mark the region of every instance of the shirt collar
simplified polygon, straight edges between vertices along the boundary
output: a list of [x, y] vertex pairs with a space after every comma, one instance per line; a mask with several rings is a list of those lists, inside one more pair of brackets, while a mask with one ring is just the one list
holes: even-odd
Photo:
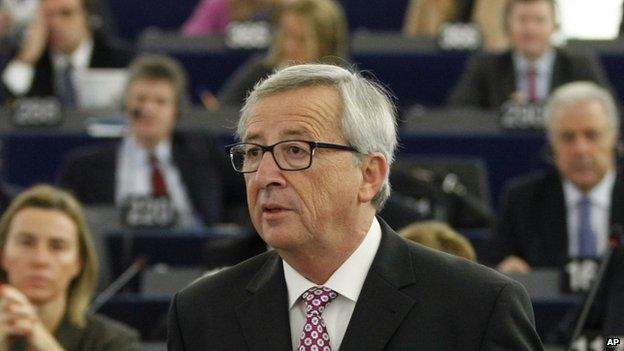
[[70, 61], [74, 69], [83, 69], [88, 68], [92, 53], [94, 44], [93, 40], [94, 39], [90, 38], [83, 41], [74, 52], [68, 55], [63, 54], [59, 53], [51, 53], [52, 57], [53, 63], [55, 67], [65, 67]]
[[[375, 217], [367, 234], [358, 247], [346, 261], [337, 269], [323, 286], [330, 288], [350, 300], [356, 302], [358, 298], [369, 270], [380, 244], [381, 238], [381, 228], [378, 221]], [[300, 274], [285, 261], [282, 259], [289, 300], [289, 309], [293, 307], [303, 293], [310, 288], [317, 285], [304, 277]]]
[[[127, 155], [131, 155], [137, 160], [142, 160], [145, 162], [149, 162], [149, 153], [147, 149], [142, 146], [134, 136], [130, 134], [124, 138], [124, 147], [127, 151]], [[168, 163], [171, 158], [171, 153], [172, 145], [170, 139], [165, 139], [160, 142], [156, 147], [154, 153], [158, 159], [159, 163]]]
[[[539, 57], [534, 63], [535, 68], [538, 75], [549, 72], [552, 68], [555, 56], [555, 50], [551, 48]], [[516, 51], [513, 51], [513, 57], [514, 65], [517, 72], [521, 74], [525, 74], [529, 70], [530, 62], [525, 57]]]
[[616, 173], [613, 169], [605, 175], [601, 181], [588, 192], [584, 193], [568, 180], [564, 180], [563, 185], [567, 208], [575, 208], [582, 197], [587, 195], [592, 205], [598, 206], [606, 209], [610, 208], [611, 196], [612, 191], [615, 181]]

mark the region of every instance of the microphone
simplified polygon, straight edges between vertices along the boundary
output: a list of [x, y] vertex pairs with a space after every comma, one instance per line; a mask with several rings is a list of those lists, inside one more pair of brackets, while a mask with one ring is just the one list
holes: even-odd
[[92, 314], [96, 312], [104, 305], [122, 288], [133, 278], [139, 273], [146, 267], [146, 258], [140, 257], [135, 259], [131, 265], [117, 278], [103, 291], [94, 299], [92, 303], [90, 308], [89, 313]]
[[611, 227], [611, 234], [609, 238], [609, 244], [598, 269], [598, 272], [591, 288], [583, 304], [581, 312], [574, 326], [573, 332], [569, 342], [569, 349], [572, 349], [576, 341], [580, 336], [583, 330], [593, 304], [596, 299], [598, 291], [603, 282], [607, 278], [606, 273], [614, 252], [620, 245], [624, 231], [622, 225], [616, 224]]
[[130, 110], [130, 117], [134, 120], [140, 119], [142, 116], [142, 112], [140, 108], [136, 107]]
[[461, 183], [458, 176], [454, 173], [449, 173], [441, 178], [441, 188], [444, 193], [455, 196], [465, 204], [468, 208], [472, 210], [479, 216], [484, 219], [490, 224], [493, 220], [493, 215], [490, 209], [484, 204], [482, 200], [471, 194], [463, 183]]

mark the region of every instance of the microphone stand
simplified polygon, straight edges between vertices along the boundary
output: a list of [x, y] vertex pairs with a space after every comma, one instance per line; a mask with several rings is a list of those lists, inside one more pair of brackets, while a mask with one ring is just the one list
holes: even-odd
[[89, 313], [92, 314], [96, 312], [104, 305], [122, 288], [133, 278], [145, 268], [146, 264], [146, 259], [140, 257], [135, 260], [120, 276], [116, 279], [103, 291], [94, 299], [89, 310]]
[[609, 244], [607, 249], [600, 264], [596, 278], [585, 300], [580, 314], [575, 324], [572, 335], [569, 341], [567, 350], [571, 350], [574, 343], [579, 337], [582, 332], [592, 306], [596, 298], [599, 289], [605, 279], [607, 269], [610, 263], [614, 251], [620, 244], [621, 233], [622, 231], [620, 227], [615, 227], [609, 239]]

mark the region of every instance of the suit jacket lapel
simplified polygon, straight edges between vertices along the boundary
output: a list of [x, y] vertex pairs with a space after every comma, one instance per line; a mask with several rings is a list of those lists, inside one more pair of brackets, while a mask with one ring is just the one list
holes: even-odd
[[247, 291], [252, 294], [250, 298], [236, 308], [236, 313], [246, 341], [251, 350], [288, 350], [292, 348], [289, 321], [287, 291], [281, 259], [275, 252], [258, 272], [247, 286]]
[[341, 351], [350, 350], [382, 350], [408, 313], [416, 302], [410, 297], [400, 291], [402, 287], [408, 286], [416, 283], [409, 250], [407, 244], [398, 237], [383, 220], [379, 219], [382, 229], [382, 237], [380, 246], [366, 279], [340, 348]]
[[[612, 192], [611, 198], [610, 221], [611, 226], [615, 225], [624, 226], [624, 199], [622, 195], [624, 195], [624, 180], [620, 171], [618, 171], [616, 177], [615, 183]], [[611, 234], [612, 230], [610, 227], [609, 234]]]
[[[497, 75], [494, 79], [498, 80], [500, 89], [496, 92], [499, 96], [496, 106], [500, 106], [511, 98], [511, 94], [516, 91], [516, 73], [514, 65], [511, 51], [507, 51], [501, 58], [498, 69], [495, 71]], [[511, 71], [511, 74], [506, 73]]]
[[542, 213], [546, 215], [543, 221], [544, 228], [543, 233], [548, 233], [549, 238], [543, 238], [546, 246], [542, 252], [549, 252], [554, 255], [559, 256], [552, 262], [558, 262], [562, 264], [566, 261], [568, 254], [568, 241], [567, 214], [566, 205], [563, 190], [563, 186], [561, 178], [555, 174], [556, 179], [552, 184], [552, 191], [546, 191], [547, 196]]

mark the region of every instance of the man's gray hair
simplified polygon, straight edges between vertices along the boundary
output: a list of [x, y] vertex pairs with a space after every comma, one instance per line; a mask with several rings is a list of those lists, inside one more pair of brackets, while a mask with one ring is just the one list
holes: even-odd
[[552, 137], [552, 119], [557, 110], [583, 102], [592, 101], [597, 101], [601, 103], [605, 109], [611, 125], [611, 129], [617, 133], [619, 130], [619, 118], [617, 109], [613, 97], [609, 91], [592, 82], [586, 81], [578, 81], [565, 84], [555, 90], [549, 99], [544, 110], [545, 126], [549, 136]]
[[[242, 139], [246, 132], [251, 109], [261, 98], [281, 92], [298, 88], [314, 86], [325, 86], [334, 87], [341, 94], [343, 105], [341, 124], [342, 132], [348, 143], [363, 154], [378, 152], [385, 156], [389, 166], [393, 163], [395, 150], [398, 142], [397, 137], [396, 109], [387, 90], [377, 83], [365, 78], [360, 74], [337, 66], [320, 64], [305, 64], [292, 66], [279, 70], [264, 80], [256, 84], [253, 90], [248, 96], [242, 109], [236, 133], [238, 138]], [[382, 209], [391, 192], [388, 174], [380, 190], [371, 201], [377, 210]]]

